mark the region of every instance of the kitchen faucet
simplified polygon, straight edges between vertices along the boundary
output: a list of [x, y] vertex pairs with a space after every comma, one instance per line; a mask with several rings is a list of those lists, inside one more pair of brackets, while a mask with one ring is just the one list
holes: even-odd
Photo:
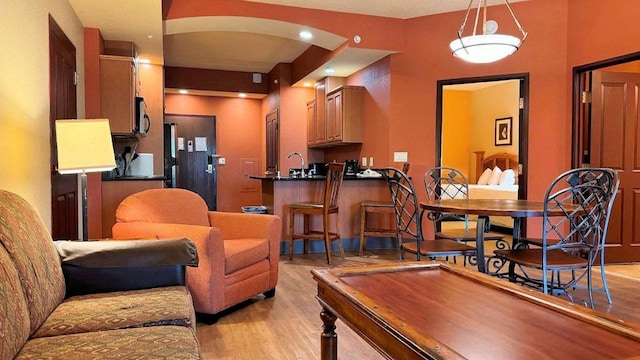
[[304, 159], [302, 155], [298, 152], [295, 152], [288, 155], [288, 159], [292, 159], [290, 158], [295, 155], [299, 157], [301, 162], [301, 178], [303, 178], [305, 177], [304, 166]]

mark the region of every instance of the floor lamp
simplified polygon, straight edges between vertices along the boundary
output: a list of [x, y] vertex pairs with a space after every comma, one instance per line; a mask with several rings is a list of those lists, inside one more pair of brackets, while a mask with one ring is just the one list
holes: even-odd
[[55, 125], [58, 161], [57, 169], [60, 174], [81, 174], [82, 207], [83, 241], [88, 241], [87, 184], [87, 173], [109, 171], [116, 167], [110, 128], [108, 119], [73, 119], [69, 120], [56, 120]]

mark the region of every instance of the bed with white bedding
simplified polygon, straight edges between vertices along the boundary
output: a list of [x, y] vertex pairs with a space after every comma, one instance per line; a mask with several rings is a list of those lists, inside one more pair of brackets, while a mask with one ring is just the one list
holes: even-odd
[[[469, 199], [518, 199], [518, 187], [517, 183], [518, 165], [518, 156], [506, 153], [498, 153], [484, 158], [484, 151], [476, 151], [476, 175], [477, 179], [475, 184], [469, 183]], [[507, 217], [491, 217], [491, 224], [513, 229], [513, 222], [511, 218]]]

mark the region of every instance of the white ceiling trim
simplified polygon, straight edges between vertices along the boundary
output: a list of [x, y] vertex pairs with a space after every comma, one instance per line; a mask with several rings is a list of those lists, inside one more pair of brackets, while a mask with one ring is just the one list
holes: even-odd
[[[245, 0], [245, 1], [320, 10], [343, 12], [385, 17], [402, 19], [406, 19], [434, 14], [444, 13], [468, 9], [469, 0], [361, 0]], [[487, 6], [505, 4], [504, 0], [487, 0]], [[510, 0], [511, 3], [529, 0]], [[478, 2], [474, 0], [475, 7], [477, 7]]]
[[[268, 19], [230, 16], [203, 16], [201, 17], [193, 17], [168, 20], [164, 21], [165, 25], [165, 35], [169, 35], [193, 32], [214, 31], [245, 32], [277, 36], [303, 42], [321, 47], [330, 50], [334, 50], [347, 41], [347, 39], [332, 33], [304, 25]], [[304, 41], [300, 39], [299, 33], [304, 30], [310, 31], [314, 37], [310, 40]]]

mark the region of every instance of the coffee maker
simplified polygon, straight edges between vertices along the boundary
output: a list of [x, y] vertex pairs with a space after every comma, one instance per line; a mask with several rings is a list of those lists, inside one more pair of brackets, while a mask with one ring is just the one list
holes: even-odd
[[355, 174], [359, 171], [358, 164], [358, 160], [345, 160], [345, 175], [357, 175]]

